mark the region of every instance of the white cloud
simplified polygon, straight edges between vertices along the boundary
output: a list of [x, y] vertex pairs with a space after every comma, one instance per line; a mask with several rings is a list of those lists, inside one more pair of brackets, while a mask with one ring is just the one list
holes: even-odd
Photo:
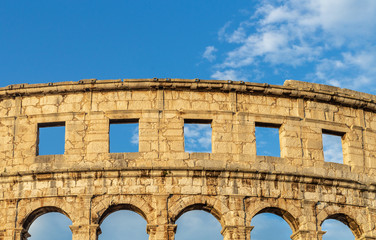
[[218, 38], [220, 41], [224, 41], [230, 43], [243, 43], [247, 40], [248, 36], [247, 33], [248, 29], [253, 27], [254, 25], [252, 22], [248, 21], [244, 21], [240, 23], [239, 24], [235, 30], [231, 31], [229, 30], [230, 28], [233, 24], [232, 22], [227, 22], [218, 32]]
[[187, 123], [184, 127], [184, 136], [188, 138], [196, 138], [200, 136], [200, 134], [199, 130], [192, 125], [188, 124]]
[[365, 0], [361, 1], [353, 0], [288, 0], [279, 5], [273, 4], [272, 1], [267, 1], [259, 8], [258, 13], [261, 18], [260, 22], [263, 28], [277, 27], [275, 24], [281, 24], [289, 28], [289, 32], [295, 35], [306, 36], [314, 34], [317, 30], [321, 30], [323, 34], [330, 38], [331, 43], [337, 43], [341, 42], [345, 39], [359, 41], [359, 35], [369, 35], [370, 33], [374, 35], [373, 30], [376, 25], [376, 16], [374, 12], [376, 8], [376, 2], [372, 0]]
[[308, 80], [358, 89], [366, 85], [376, 85], [374, 68], [376, 52], [374, 45], [376, 37], [376, 1], [372, 0], [359, 1], [355, 0], [286, 0], [282, 1], [276, 0], [263, 0], [249, 19], [242, 22], [237, 25], [228, 21], [218, 33], [219, 39], [234, 46], [225, 53], [221, 64], [216, 64], [212, 78], [231, 79], [238, 80], [245, 68], [254, 67], [258, 68], [267, 66], [275, 68], [280, 65], [295, 69], [299, 68], [310, 68], [309, 72], [305, 69], [307, 78], [301, 80]]
[[131, 143], [134, 144], [138, 144], [139, 142], [139, 131], [138, 127], [135, 127], [132, 132]]
[[229, 26], [230, 28], [231, 22], [226, 22], [222, 28], [220, 30], [219, 28], [218, 35], [219, 40], [226, 40], [228, 35], [227, 34], [229, 33], [227, 33]]
[[285, 46], [287, 42], [285, 35], [277, 31], [271, 31], [255, 36], [249, 36], [245, 41], [242, 46], [232, 51], [228, 52], [227, 57], [222, 65], [223, 67], [227, 67], [236, 68], [246, 66], [251, 64], [255, 61], [255, 57], [263, 55], [268, 55], [272, 60], [276, 58], [271, 56], [281, 48]]
[[323, 134], [323, 138], [324, 156], [326, 162], [343, 163], [343, 154], [342, 147], [341, 138], [340, 136], [336, 136], [325, 134]]
[[[316, 27], [309, 26], [300, 20], [306, 18], [301, 11], [307, 12], [300, 4], [295, 4], [296, 9], [292, 9], [291, 3], [287, 2], [286, 4], [278, 7], [268, 4], [261, 6], [255, 15], [258, 17], [256, 30], [247, 36], [242, 38], [241, 45], [237, 48], [229, 52], [222, 66], [225, 67], [237, 68], [247, 66], [261, 60], [273, 64], [299, 65], [307, 61], [315, 59], [321, 52], [321, 48], [314, 45], [313, 38], [308, 38], [310, 34], [316, 30]], [[237, 35], [240, 31], [244, 36], [244, 26], [254, 26], [250, 23], [241, 23], [239, 27], [231, 34], [227, 34], [228, 36]], [[226, 40], [230, 43], [234, 42], [229, 36]]]
[[211, 75], [212, 78], [220, 80], [229, 80], [238, 81], [242, 81], [246, 80], [246, 78], [240, 71], [236, 71], [233, 69], [229, 70], [222, 70], [224, 71], [218, 70]]
[[373, 85], [375, 80], [376, 69], [372, 66], [376, 66], [376, 48], [372, 49], [372, 48], [367, 51], [360, 51], [356, 53], [346, 52], [342, 53], [340, 58], [336, 59], [327, 59], [325, 58], [317, 62], [315, 74], [314, 78], [321, 82], [332, 85], [342, 87], [354, 89], [359, 89], [366, 88]]
[[376, 63], [376, 49], [368, 49], [368, 51], [365, 51], [359, 52], [355, 55], [348, 52], [344, 53], [343, 56], [345, 62], [350, 65], [350, 64], [361, 69], [362, 70], [371, 71], [372, 73], [376, 73], [376, 69], [374, 67]]
[[201, 146], [205, 146], [205, 148], [211, 148], [212, 133], [211, 128], [210, 130], [207, 126], [202, 133], [201, 137], [197, 140], [198, 142]]
[[205, 59], [206, 59], [210, 62], [214, 61], [216, 59], [215, 52], [218, 50], [213, 46], [207, 46], [204, 52], [202, 57]]
[[211, 150], [211, 139], [212, 133], [210, 124], [186, 124], [185, 123], [184, 128], [185, 148], [187, 152], [210, 152]]
[[331, 38], [339, 40], [341, 38], [358, 42], [362, 40], [359, 36], [367, 36], [370, 34], [374, 34], [374, 30], [376, 26], [376, 17], [375, 12], [376, 6], [376, 2], [372, 0], [364, 0], [360, 1], [354, 0], [333, 0], [329, 1], [325, 0], [309, 0], [307, 5], [309, 9], [313, 10], [314, 14], [311, 21], [312, 22], [329, 34], [331, 34]]

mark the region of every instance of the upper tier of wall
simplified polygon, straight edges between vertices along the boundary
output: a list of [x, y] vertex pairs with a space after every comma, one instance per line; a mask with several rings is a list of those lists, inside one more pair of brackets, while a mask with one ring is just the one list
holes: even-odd
[[[373, 184], [376, 167], [376, 96], [340, 88], [291, 80], [286, 80], [283, 86], [243, 82], [203, 80], [167, 79], [147, 79], [103, 80], [89, 79], [76, 82], [68, 82], [41, 84], [21, 84], [0, 88], [0, 167], [2, 176], [43, 172], [77, 171], [95, 169], [159, 168], [164, 169], [212, 169], [268, 172], [314, 176]], [[139, 153], [109, 153], [109, 121], [115, 119], [139, 119]], [[184, 138], [183, 127], [185, 119], [210, 121], [212, 128], [212, 153], [188, 153], [184, 151]], [[58, 123], [64, 122], [66, 127], [65, 155], [37, 156], [38, 138], [38, 124]], [[257, 156], [255, 138], [255, 124], [269, 124], [279, 127], [281, 158]], [[324, 161], [322, 146], [322, 131], [341, 135], [344, 159], [344, 164], [329, 163]]]

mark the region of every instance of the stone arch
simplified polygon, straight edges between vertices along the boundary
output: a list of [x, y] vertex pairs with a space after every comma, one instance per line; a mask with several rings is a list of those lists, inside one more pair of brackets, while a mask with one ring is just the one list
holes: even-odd
[[356, 237], [358, 238], [363, 234], [363, 230], [361, 229], [360, 225], [358, 225], [356, 221], [350, 217], [344, 214], [340, 213], [336, 214], [334, 214], [327, 217], [320, 225], [321, 226], [324, 221], [328, 219], [338, 220], [344, 224], [349, 227], [349, 228]]
[[276, 215], [282, 218], [287, 222], [291, 229], [293, 233], [299, 230], [299, 223], [298, 216], [302, 213], [298, 209], [294, 207], [295, 205], [296, 204], [285, 202], [287, 201], [279, 202], [280, 201], [275, 199], [271, 199], [268, 201], [257, 201], [254, 203], [250, 205], [248, 209], [250, 208], [254, 206], [258, 206], [250, 211], [248, 210], [249, 216], [248, 218], [247, 216], [247, 224], [250, 225], [252, 220], [256, 215], [264, 213], [271, 213]]
[[148, 224], [153, 220], [153, 213], [154, 209], [146, 200], [141, 197], [136, 196], [132, 195], [115, 195], [117, 196], [105, 195], [107, 196], [102, 196], [95, 199], [94, 198], [92, 211], [91, 215], [92, 217], [92, 222], [100, 225], [107, 216], [114, 212], [121, 210], [129, 210], [135, 212], [144, 218]]
[[348, 226], [351, 231], [356, 238], [359, 238], [363, 235], [364, 231], [364, 227], [366, 223], [367, 225], [367, 220], [362, 217], [363, 214], [356, 214], [356, 216], [352, 215], [349, 211], [344, 208], [344, 209], [341, 210], [343, 211], [333, 212], [334, 207], [329, 207], [328, 211], [325, 209], [319, 213], [317, 217], [319, 225], [322, 226], [323, 222], [326, 220], [330, 219], [337, 220]]
[[45, 214], [55, 212], [60, 213], [64, 215], [70, 219], [72, 221], [71, 217], [69, 216], [67, 212], [66, 212], [60, 208], [55, 206], [44, 206], [36, 209], [24, 217], [22, 219], [20, 223], [22, 229], [20, 232], [20, 238], [21, 240], [25, 240], [30, 236], [29, 232], [28, 232], [31, 225], [37, 218]]
[[146, 214], [140, 209], [137, 207], [133, 205], [129, 204], [114, 204], [116, 205], [112, 205], [107, 208], [98, 219], [98, 224], [101, 225], [105, 218], [109, 216], [110, 214], [120, 210], [129, 210], [134, 212], [138, 214], [146, 220], [146, 223], [148, 220]]
[[272, 213], [284, 219], [289, 225], [293, 232], [297, 231], [299, 225], [295, 217], [294, 217], [287, 211], [280, 208], [274, 207], [269, 207], [263, 209], [254, 215], [252, 218], [259, 214], [266, 213]]
[[207, 212], [213, 215], [220, 223], [223, 228], [225, 219], [224, 215], [229, 211], [228, 209], [218, 197], [200, 196], [188, 196], [184, 197], [180, 197], [176, 199], [172, 199], [173, 203], [171, 205], [168, 210], [169, 212], [169, 221], [174, 224], [180, 216], [189, 211], [196, 210], [202, 210]]
[[62, 214], [69, 218], [72, 222], [72, 220], [68, 214], [65, 211], [58, 207], [52, 206], [44, 206], [46, 207], [41, 207], [35, 210], [28, 215], [22, 222], [22, 226], [27, 232], [33, 222], [39, 217], [43, 215], [48, 213], [57, 212]]
[[197, 204], [189, 205], [183, 209], [173, 218], [172, 219], [174, 222], [182, 215], [187, 212], [194, 210], [202, 210], [207, 212], [211, 214], [219, 221], [221, 221], [221, 214], [212, 206], [207, 204], [199, 203]]
[[[69, 218], [73, 223], [77, 221], [80, 216], [76, 211], [80, 205], [78, 202], [77, 206], [74, 202], [73, 203], [69, 197], [63, 198], [56, 198], [50, 197], [52, 198], [43, 198], [42, 202], [39, 198], [34, 199], [22, 200], [18, 201], [17, 220], [17, 227], [22, 228], [26, 226], [29, 227], [34, 220], [38, 217], [44, 214], [51, 212], [57, 212], [61, 213]], [[28, 226], [27, 226], [27, 222], [30, 222]], [[34, 217], [34, 219], [31, 218]]]

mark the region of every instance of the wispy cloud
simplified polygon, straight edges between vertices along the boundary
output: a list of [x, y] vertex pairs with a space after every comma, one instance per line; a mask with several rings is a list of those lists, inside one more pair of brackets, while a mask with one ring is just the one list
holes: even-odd
[[185, 124], [184, 127], [184, 132], [185, 150], [188, 152], [211, 152], [211, 143], [212, 133], [210, 124]]
[[325, 58], [319, 61], [316, 66], [316, 70], [314, 74], [313, 78], [321, 82], [327, 83], [334, 86], [345, 87], [353, 89], [361, 89], [366, 88], [375, 84], [375, 80], [376, 69], [371, 65], [375, 66], [376, 62], [376, 49], [369, 49], [368, 51], [362, 50], [354, 53], [348, 52], [343, 52], [339, 58], [335, 59], [329, 59]]
[[138, 125], [135, 127], [134, 128], [132, 132], [131, 143], [133, 144], [137, 144], [138, 146], [139, 140], [139, 132]]
[[227, 80], [241, 81], [245, 81], [247, 78], [247, 76], [240, 71], [237, 71], [233, 69], [230, 69], [226, 70], [217, 70], [214, 74], [213, 72], [212, 77], [216, 79]]
[[207, 46], [204, 52], [202, 57], [205, 59], [206, 59], [210, 62], [214, 61], [216, 59], [215, 52], [217, 52], [217, 49], [213, 46]]
[[343, 163], [343, 155], [341, 137], [339, 136], [330, 135], [326, 134], [323, 134], [323, 145], [324, 157], [326, 162]]
[[279, 132], [278, 128], [258, 127], [256, 127], [255, 135], [256, 137], [256, 147], [257, 155], [264, 156], [272, 156], [279, 157], [280, 155], [279, 133]]
[[306, 71], [302, 80], [317, 82], [358, 89], [368, 86], [376, 87], [376, 81], [374, 68], [376, 52], [375, 42], [376, 38], [376, 1], [372, 0], [359, 1], [355, 0], [287, 0], [283, 1], [277, 0], [263, 0], [249, 18], [239, 23], [228, 22], [218, 31], [218, 40], [228, 44], [233, 48], [222, 53], [225, 57], [216, 63], [212, 77], [218, 79], [224, 76], [232, 77], [236, 80], [251, 68], [275, 68], [289, 68], [294, 72]]

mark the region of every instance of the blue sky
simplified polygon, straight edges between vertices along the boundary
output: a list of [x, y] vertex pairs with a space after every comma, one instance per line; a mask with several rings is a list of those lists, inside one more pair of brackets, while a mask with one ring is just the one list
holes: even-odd
[[96, 0], [57, 0], [19, 1], [3, 0], [0, 4], [0, 87], [11, 84], [68, 81], [90, 78], [105, 79], [166, 77], [177, 78], [226, 79], [283, 84], [284, 79], [293, 79], [334, 85], [374, 93], [375, 89], [376, 39], [376, 17], [375, 12], [376, 2], [372, 0], [284, 0], [232, 0], [204, 0], [179, 0], [142, 1], [119, 0], [100, 1]]
[[[292, 79], [338, 86], [375, 94], [376, 90], [376, 30], [376, 1], [372, 0], [230, 0], [159, 0], [142, 0], [138, 1], [124, 0], [110, 0], [106, 1], [92, 0], [32, 0], [1, 0], [0, 5], [0, 88], [11, 84], [74, 81], [89, 78], [105, 79], [166, 77], [173, 78], [226, 79], [276, 84], [283, 84], [284, 79]], [[328, 149], [326, 156], [338, 152]], [[202, 135], [202, 142], [206, 140], [208, 135]], [[325, 136], [324, 141], [334, 142]], [[342, 161], [336, 157], [333, 161]]]

